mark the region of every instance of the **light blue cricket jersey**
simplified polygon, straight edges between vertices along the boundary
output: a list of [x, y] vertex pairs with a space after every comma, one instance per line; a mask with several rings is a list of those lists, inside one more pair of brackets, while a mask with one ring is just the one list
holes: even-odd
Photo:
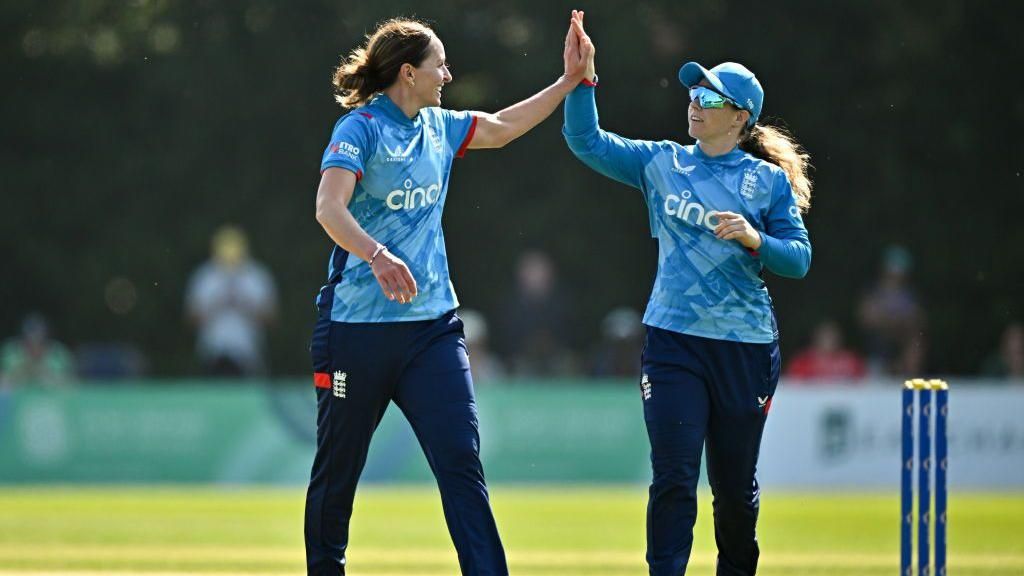
[[[737, 149], [718, 157], [708, 157], [696, 145], [684, 146], [668, 140], [658, 142], [627, 139], [599, 129], [593, 86], [580, 85], [566, 98], [564, 135], [572, 152], [590, 167], [604, 175], [641, 190], [647, 202], [652, 237], [659, 239], [658, 272], [643, 322], [650, 326], [701, 337], [752, 343], [770, 343], [778, 337], [771, 301], [761, 274], [763, 266], [780, 276], [803, 277], [810, 266], [811, 246], [787, 176], [781, 168]], [[719, 240], [714, 233], [716, 211], [731, 211], [742, 215], [761, 233], [763, 242], [758, 252], [751, 252], [734, 240]]]
[[321, 163], [321, 171], [336, 166], [357, 174], [357, 182], [348, 209], [365, 231], [406, 263], [417, 283], [418, 294], [410, 305], [386, 299], [368, 263], [338, 246], [334, 247], [330, 258], [327, 284], [321, 288], [316, 300], [322, 314], [329, 313], [331, 320], [342, 322], [391, 322], [435, 319], [459, 305], [450, 280], [441, 220], [453, 159], [462, 156], [474, 133], [477, 119], [468, 112], [455, 112], [439, 108], [424, 108], [411, 120], [386, 95], [378, 95], [365, 105], [341, 117], [336, 124]]

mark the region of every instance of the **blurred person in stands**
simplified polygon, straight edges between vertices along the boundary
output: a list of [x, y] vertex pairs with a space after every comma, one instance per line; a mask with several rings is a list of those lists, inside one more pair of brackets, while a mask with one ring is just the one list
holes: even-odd
[[576, 368], [576, 361], [567, 343], [570, 324], [571, 302], [562, 292], [558, 284], [554, 262], [547, 253], [537, 250], [524, 252], [518, 260], [516, 280], [513, 293], [504, 299], [505, 305], [501, 319], [502, 350], [515, 376], [540, 377], [572, 374]]
[[987, 357], [982, 366], [981, 374], [986, 377], [1024, 380], [1024, 326], [1016, 321], [1006, 327], [1001, 336], [999, 348]]
[[789, 364], [785, 374], [790, 379], [819, 381], [830, 380], [854, 380], [863, 378], [866, 372], [864, 360], [855, 352], [844, 347], [843, 338], [839, 325], [831, 319], [818, 324], [813, 333], [810, 346], [799, 352]]
[[634, 309], [627, 307], [618, 307], [608, 312], [603, 319], [601, 325], [602, 340], [593, 356], [590, 369], [591, 375], [598, 378], [635, 377], [640, 371], [639, 357], [643, 346], [644, 332], [641, 315]]
[[461, 308], [458, 313], [464, 325], [465, 340], [469, 356], [471, 360], [470, 367], [474, 383], [493, 381], [503, 378], [506, 374], [503, 362], [491, 351], [489, 343], [489, 330], [487, 320], [481, 312], [471, 309]]
[[319, 314], [310, 345], [318, 407], [317, 444], [306, 501], [305, 538], [308, 574], [344, 574], [355, 491], [375, 428], [393, 401], [411, 423], [437, 481], [444, 513], [463, 574], [506, 576], [509, 569], [491, 508], [480, 457], [479, 421], [463, 323], [456, 313], [458, 302], [451, 282], [441, 221], [453, 162], [470, 149], [501, 148], [531, 130], [551, 114], [582, 77], [586, 62], [571, 30], [567, 32], [563, 55], [564, 74], [547, 88], [498, 112], [456, 111], [442, 107], [442, 92], [452, 77], [443, 43], [428, 25], [411, 19], [393, 19], [383, 23], [335, 69], [334, 83], [341, 106], [350, 110], [336, 122], [320, 165], [321, 177], [316, 199], [316, 219], [333, 242], [327, 281], [316, 298]]
[[910, 253], [901, 246], [890, 246], [884, 253], [880, 278], [862, 299], [859, 308], [859, 318], [865, 341], [869, 373], [899, 376], [919, 376], [924, 368], [925, 342], [923, 333], [925, 318], [923, 310], [908, 279], [912, 263]]
[[[647, 560], [651, 576], [678, 576], [685, 573], [693, 543], [693, 528], [697, 515], [697, 490], [702, 452], [706, 453], [708, 478], [712, 490], [718, 575], [753, 575], [760, 557], [756, 529], [761, 494], [756, 475], [761, 439], [781, 369], [777, 324], [763, 274], [765, 270], [786, 278], [804, 278], [811, 263], [811, 243], [801, 215], [810, 208], [809, 156], [786, 130], [759, 122], [765, 92], [755, 75], [740, 63], [723, 63], [709, 70], [692, 61], [679, 68], [678, 79], [687, 91], [688, 134], [696, 144], [626, 138], [600, 129], [596, 100], [598, 85], [591, 50], [586, 78], [566, 99], [563, 133], [571, 151], [589, 168], [639, 191], [647, 206], [651, 235], [658, 240], [658, 270], [645, 315], [646, 334], [640, 388], [650, 447], [652, 471], [647, 518]], [[585, 47], [593, 43], [583, 30], [582, 13], [574, 13], [573, 24]]]
[[186, 294], [186, 309], [189, 320], [197, 329], [197, 354], [204, 374], [219, 377], [250, 377], [266, 375], [267, 367], [264, 356], [265, 328], [275, 319], [277, 304], [276, 288], [273, 278], [264, 266], [250, 257], [247, 237], [239, 227], [227, 225], [218, 229], [212, 238], [212, 254], [210, 260], [201, 265], [190, 278]]
[[0, 387], [10, 387], [30, 385], [44, 387], [60, 387], [68, 384], [75, 380], [74, 364], [72, 356], [63, 344], [50, 338], [48, 324], [40, 314], [32, 313], [23, 320], [21, 336], [6, 341], [0, 348]]

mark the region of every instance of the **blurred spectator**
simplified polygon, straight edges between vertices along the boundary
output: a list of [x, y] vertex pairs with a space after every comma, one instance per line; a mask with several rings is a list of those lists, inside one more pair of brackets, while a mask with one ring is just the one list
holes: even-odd
[[552, 376], [569, 374], [575, 372], [575, 360], [567, 345], [568, 322], [570, 301], [562, 295], [558, 287], [553, 263], [547, 254], [537, 251], [523, 253], [519, 260], [517, 270], [517, 281], [514, 293], [506, 299], [507, 307], [503, 313], [501, 326], [507, 360], [513, 373], [518, 376]]
[[842, 333], [836, 322], [828, 320], [819, 324], [815, 329], [809, 347], [797, 353], [790, 363], [786, 372], [787, 377], [795, 379], [822, 380], [849, 380], [862, 378], [866, 371], [865, 364], [862, 358], [851, 350], [844, 348]]
[[488, 327], [486, 319], [480, 312], [470, 309], [459, 309], [458, 316], [463, 320], [466, 344], [470, 355], [471, 372], [475, 383], [487, 382], [503, 378], [505, 374], [505, 370], [501, 361], [490, 349], [488, 338]]
[[925, 343], [923, 335], [925, 317], [917, 298], [909, 284], [909, 275], [911, 260], [909, 252], [901, 246], [891, 246], [885, 251], [880, 279], [861, 301], [859, 309], [859, 319], [865, 336], [869, 368], [873, 373], [903, 376], [916, 376], [922, 373], [925, 354]]
[[212, 257], [194, 272], [189, 282], [186, 295], [186, 308], [189, 319], [197, 328], [197, 353], [204, 373], [213, 376], [254, 376], [266, 374], [266, 367], [264, 356], [264, 329], [274, 318], [276, 311], [276, 290], [273, 279], [264, 266], [249, 257], [247, 239], [243, 231], [233, 226], [222, 226], [212, 238]]
[[61, 387], [75, 380], [73, 360], [65, 346], [49, 337], [49, 329], [45, 320], [41, 315], [33, 313], [27, 316], [23, 323], [20, 337], [9, 339], [0, 349], [0, 387], [23, 385], [37, 385], [45, 387]]
[[644, 328], [640, 314], [631, 307], [618, 307], [606, 313], [601, 326], [602, 339], [592, 360], [591, 375], [595, 377], [637, 377], [641, 371], [640, 360], [644, 337]]
[[1015, 322], [1008, 325], [1002, 333], [999, 348], [986, 359], [982, 367], [982, 375], [989, 377], [1004, 378], [1024, 379], [1024, 326]]

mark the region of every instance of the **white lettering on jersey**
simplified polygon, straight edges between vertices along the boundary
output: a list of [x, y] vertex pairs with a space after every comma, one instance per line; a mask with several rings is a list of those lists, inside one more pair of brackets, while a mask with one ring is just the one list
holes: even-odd
[[391, 191], [386, 198], [386, 203], [389, 208], [396, 211], [404, 209], [408, 210], [417, 207], [423, 207], [434, 204], [438, 201], [440, 194], [441, 188], [440, 184], [432, 184], [425, 188], [420, 186], [415, 187], [411, 179], [404, 180], [404, 189], [396, 189]]
[[718, 223], [717, 218], [717, 211], [707, 209], [701, 204], [695, 201], [691, 201], [692, 195], [691, 190], [683, 190], [679, 195], [673, 194], [667, 195], [664, 202], [664, 210], [667, 215], [676, 217], [692, 225], [703, 226], [710, 230], [714, 230]]
[[347, 142], [342, 141], [335, 143], [331, 146], [330, 151], [333, 154], [342, 154], [354, 158], [358, 158], [361, 150], [357, 147]]

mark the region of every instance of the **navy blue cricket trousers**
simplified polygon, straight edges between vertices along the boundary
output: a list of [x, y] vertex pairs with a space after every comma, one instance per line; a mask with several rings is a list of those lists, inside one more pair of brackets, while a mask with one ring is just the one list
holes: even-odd
[[652, 476], [647, 513], [647, 560], [651, 576], [680, 576], [685, 574], [693, 542], [693, 528], [697, 513], [697, 491], [702, 449], [706, 450], [708, 478], [712, 490], [715, 536], [718, 549], [717, 576], [754, 575], [759, 555], [755, 532], [759, 506], [759, 489], [755, 474], [763, 429], [779, 377], [781, 360], [777, 341], [769, 344], [744, 343], [704, 338], [648, 327], [643, 356], [643, 374], [641, 384], [645, 420], [651, 447]]
[[402, 410], [414, 430], [437, 481], [447, 524], [464, 575], [506, 576], [509, 570], [490, 506], [480, 459], [477, 412], [461, 320], [452, 311], [437, 320], [387, 323], [342, 323], [321, 319], [315, 328], [311, 347], [318, 404], [317, 445], [305, 507], [305, 537], [308, 574], [344, 574], [349, 536], [349, 525], [357, 482], [364, 466], [372, 435], [392, 400]]

